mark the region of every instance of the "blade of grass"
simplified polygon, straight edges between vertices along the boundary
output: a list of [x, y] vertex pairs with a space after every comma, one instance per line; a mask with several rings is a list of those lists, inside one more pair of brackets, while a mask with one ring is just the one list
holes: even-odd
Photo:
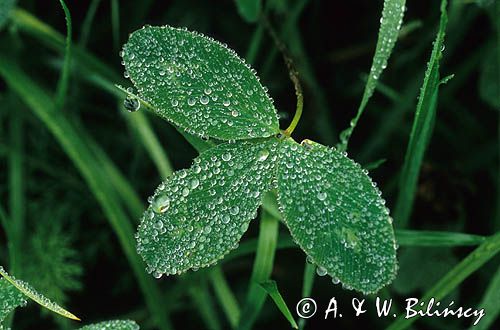
[[260, 284], [261, 286], [273, 300], [278, 308], [281, 312], [286, 318], [294, 329], [298, 329], [298, 326], [283, 298], [278, 289], [276, 282], [272, 280], [268, 280]]
[[128, 124], [136, 131], [143, 144], [149, 151], [150, 155], [160, 174], [163, 179], [168, 178], [173, 172], [173, 168], [156, 135], [147, 121], [146, 116], [142, 115], [137, 116], [137, 111], [136, 113], [132, 113], [125, 116]]
[[394, 218], [399, 228], [405, 228], [408, 224], [411, 213], [420, 170], [424, 155], [433, 130], [433, 125], [436, 113], [439, 85], [441, 84], [439, 73], [439, 62], [442, 57], [442, 53], [444, 42], [445, 31], [447, 23], [447, 16], [446, 9], [447, 1], [441, 0], [441, 14], [439, 27], [423, 82], [407, 149], [400, 178], [399, 192], [394, 210]]
[[469, 246], [478, 245], [485, 241], [487, 237], [456, 232], [427, 231], [407, 230], [397, 230], [395, 231], [398, 244], [405, 246], [418, 246], [422, 247], [429, 246], [451, 246], [449, 247], [458, 246]]
[[[400, 246], [427, 247], [436, 247], [440, 246], [445, 247], [472, 246], [478, 245], [484, 242], [488, 237], [463, 233], [432, 231], [406, 230], [395, 230], [396, 240]], [[241, 243], [238, 248], [227, 255], [220, 263], [224, 263], [237, 258], [249, 255], [255, 252], [257, 248], [257, 239], [250, 239]], [[289, 235], [284, 237], [280, 237], [275, 248], [280, 249], [299, 248]], [[303, 288], [303, 297], [310, 295], [312, 285], [309, 281], [304, 281]], [[308, 273], [307, 266], [304, 274]], [[316, 268], [312, 267], [313, 271]]]
[[262, 24], [257, 24], [254, 32], [250, 41], [248, 49], [245, 56], [246, 61], [250, 64], [254, 64], [258, 54], [258, 51], [262, 42], [263, 35], [264, 29]]
[[11, 249], [9, 250], [10, 254], [11, 271], [15, 275], [19, 275], [20, 270], [21, 246], [23, 239], [23, 235], [25, 227], [25, 208], [26, 204], [25, 191], [24, 168], [24, 151], [23, 122], [22, 113], [12, 105], [10, 112], [9, 142], [11, 147], [9, 154], [9, 164], [8, 169], [9, 177], [9, 192], [10, 230], [11, 238], [10, 236]]
[[67, 33], [65, 43], [64, 60], [62, 69], [60, 77], [58, 82], [56, 94], [56, 108], [61, 109], [64, 105], [67, 93], [68, 86], [68, 82], [70, 73], [72, 42], [72, 23], [70, 11], [63, 0], [60, 0], [60, 3], [64, 11], [66, 23]]
[[204, 325], [207, 329], [214, 330], [221, 330], [222, 328], [218, 319], [215, 310], [213, 301], [208, 289], [207, 283], [204, 281], [202, 282], [197, 282], [190, 285], [188, 289], [189, 295], [197, 308], [197, 312], [199, 312], [203, 320]]
[[120, 9], [118, 0], [111, 0], [111, 16], [112, 32], [113, 48], [115, 52], [118, 52], [119, 48], [119, 39], [120, 21], [119, 12], [120, 14]]
[[80, 47], [85, 48], [87, 44], [91, 29], [95, 16], [98, 7], [101, 1], [102, 0], [92, 0], [88, 8], [87, 13], [82, 23], [80, 36], [79, 41], [79, 43]]
[[[302, 293], [302, 297], [310, 297], [311, 295], [314, 283], [315, 276], [316, 270], [316, 266], [313, 264], [306, 262], [304, 268], [303, 282]], [[307, 319], [303, 318], [301, 318], [300, 317], [298, 327], [299, 325], [299, 329], [304, 329], [306, 325]]]
[[13, 286], [27, 297], [34, 301], [41, 306], [47, 309], [64, 317], [77, 321], [81, 321], [81, 319], [76, 316], [53, 302], [52, 302], [45, 297], [36, 292], [25, 282], [20, 281], [11, 276], [6, 272], [2, 266], [0, 266], [0, 275], [6, 280]]
[[278, 236], [278, 220], [263, 209], [260, 222], [259, 236], [257, 246], [257, 250], [255, 258], [251, 277], [246, 300], [241, 314], [242, 316], [239, 321], [238, 329], [243, 330], [252, 328], [266, 299], [266, 294], [258, 284], [269, 279], [272, 271]]
[[222, 268], [218, 264], [210, 273], [210, 280], [216, 295], [223, 309], [231, 327], [233, 330], [238, 325], [238, 321], [240, 317], [241, 313], [239, 305], [235, 297], [228, 284], [223, 272]]
[[493, 322], [497, 319], [500, 314], [500, 265], [498, 269], [495, 273], [481, 301], [478, 306], [478, 308], [484, 308], [485, 312], [484, 317], [482, 318], [480, 323], [473, 327], [471, 327], [468, 329], [483, 330], [492, 329]]
[[[481, 267], [492, 258], [500, 251], [500, 231], [486, 240], [444, 276], [429, 290], [425, 294], [421, 299], [421, 301], [429, 301], [430, 298], [434, 298], [437, 302], [445, 297], [469, 276]], [[407, 319], [402, 315], [393, 323], [387, 328], [389, 330], [406, 329], [414, 322], [419, 319], [420, 315]]]
[[105, 174], [108, 180], [112, 183], [115, 193], [120, 196], [123, 204], [127, 208], [128, 208], [133, 218], [137, 223], [144, 210], [144, 206], [142, 201], [127, 179], [123, 175], [112, 162], [108, 156], [99, 146], [96, 141], [82, 131], [81, 136], [87, 136], [86, 141], [87, 145], [89, 146], [101, 165], [101, 170], [107, 174]]
[[[498, 71], [497, 73], [498, 81], [500, 82], [500, 20], [498, 18], [500, 14], [500, 2], [495, 0], [495, 8], [493, 17], [497, 19], [493, 19], [495, 26], [496, 41], [495, 43], [496, 49], [496, 53], [497, 67]], [[497, 202], [496, 217], [494, 225], [495, 230], [500, 230], [500, 109], [496, 109], [499, 110], [498, 121], [498, 159], [497, 182]], [[498, 89], [497, 93], [499, 100], [498, 104], [500, 104], [500, 83], [498, 83], [497, 85]]]
[[83, 137], [79, 136], [76, 129], [58, 112], [52, 99], [43, 89], [30, 80], [28, 76], [18, 68], [14, 62], [0, 55], [0, 74], [11, 89], [15, 91], [40, 120], [44, 123], [79, 170], [100, 204], [116, 235], [141, 287], [147, 304], [160, 329], [171, 329], [170, 323], [162, 308], [161, 300], [152, 278], [145, 273], [143, 264], [135, 250], [134, 239], [134, 231], [129, 220], [115, 198], [114, 192], [101, 182], [107, 182], [107, 177], [102, 173], [100, 164], [86, 145]]
[[[78, 63], [78, 67], [85, 71], [84, 77], [90, 80], [114, 95], [120, 97], [124, 96], [113, 85], [117, 82], [126, 83], [122, 77], [92, 55], [81, 48], [75, 46], [73, 49], [73, 60]], [[12, 14], [12, 18], [19, 29], [34, 37], [47, 46], [59, 52], [64, 52], [64, 40], [62, 36], [48, 25], [40, 21], [29, 13], [21, 9], [15, 9]], [[138, 129], [138, 133], [146, 135], [140, 139], [145, 142], [144, 146], [162, 175], [166, 174], [169, 162], [167, 155], [160, 146], [159, 141], [144, 114], [140, 112], [134, 113], [135, 121], [135, 125]], [[131, 122], [130, 116], [124, 116]], [[193, 136], [193, 140], [197, 139]]]
[[339, 150], [344, 151], [346, 150], [351, 135], [365, 109], [368, 102], [376, 88], [378, 79], [385, 68], [389, 59], [398, 37], [404, 14], [405, 8], [405, 0], [385, 0], [384, 3], [381, 17], [377, 43], [373, 61], [363, 94], [363, 96], [356, 115], [351, 122], [349, 127], [341, 133], [340, 138]]

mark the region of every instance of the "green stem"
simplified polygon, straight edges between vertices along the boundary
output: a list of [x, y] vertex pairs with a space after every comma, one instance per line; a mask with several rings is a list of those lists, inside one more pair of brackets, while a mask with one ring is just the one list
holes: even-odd
[[285, 136], [290, 136], [296, 127], [301, 118], [303, 107], [303, 93], [301, 84], [299, 79], [299, 75], [294, 65], [292, 58], [288, 54], [288, 52], [285, 46], [281, 41], [268, 20], [266, 16], [262, 16], [261, 22], [267, 29], [269, 33], [280, 52], [281, 52], [289, 73], [290, 80], [291, 80], [294, 86], [297, 99], [296, 110], [292, 121], [289, 126], [284, 132]]
[[[314, 283], [316, 266], [312, 264], [306, 262], [305, 264], [304, 271], [303, 281], [302, 296], [303, 298], [308, 297], [310, 297]], [[299, 329], [304, 329], [306, 324], [307, 319], [301, 318], [299, 321]]]
[[242, 316], [239, 321], [238, 329], [243, 330], [251, 329], [257, 318], [266, 298], [267, 294], [259, 284], [269, 279], [272, 271], [277, 243], [278, 237], [278, 227], [279, 223], [278, 219], [274, 217], [264, 210], [262, 210], [262, 214], [260, 222], [259, 236], [257, 246], [257, 250], [245, 305], [241, 314]]
[[58, 82], [56, 96], [56, 108], [61, 109], [64, 105], [67, 93], [72, 53], [72, 22], [70, 12], [64, 1], [60, 0], [60, 3], [64, 11], [66, 22], [67, 33], [65, 43], [64, 60], [62, 69], [60, 77]]
[[220, 302], [232, 329], [234, 329], [237, 327], [238, 323], [241, 313], [238, 303], [224, 275], [224, 273], [220, 265], [215, 267], [210, 273], [210, 280], [214, 289], [216, 295], [219, 301]]
[[20, 247], [23, 237], [25, 217], [25, 209], [26, 205], [25, 198], [25, 187], [23, 178], [24, 174], [23, 165], [23, 131], [22, 114], [14, 107], [11, 108], [10, 135], [10, 142], [11, 148], [9, 154], [9, 181], [10, 191], [9, 195], [10, 201], [10, 228], [12, 247], [9, 251], [11, 272], [18, 276], [20, 269], [20, 263], [19, 259], [21, 255]]

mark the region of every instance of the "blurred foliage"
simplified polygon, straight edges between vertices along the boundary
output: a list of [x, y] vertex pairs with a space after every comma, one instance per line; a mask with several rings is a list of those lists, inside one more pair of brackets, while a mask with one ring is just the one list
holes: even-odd
[[[89, 323], [115, 318], [136, 320], [143, 330], [157, 328], [143, 293], [136, 270], [131, 267], [105, 206], [119, 211], [124, 222], [135, 229], [149, 193], [171, 169], [185, 168], [198, 153], [177, 130], [159, 118], [138, 113], [128, 114], [122, 107], [124, 95], [113, 88], [114, 83], [124, 84], [117, 45], [125, 43], [129, 33], [146, 24], [185, 27], [213, 36], [246, 57], [269, 89], [281, 117], [281, 127], [287, 127], [295, 108], [294, 90], [279, 52], [260, 20], [242, 16], [235, 0], [107, 1], [66, 1], [73, 20], [73, 51], [64, 106], [51, 116], [56, 125], [52, 127], [0, 77], [0, 223], [16, 223], [13, 231], [0, 230], [0, 261], [14, 275], [29, 281]], [[449, 20], [440, 71], [442, 78], [454, 73], [454, 78], [440, 88], [433, 134], [430, 138], [415, 193], [415, 202], [407, 228], [415, 230], [440, 230], [490, 236], [500, 229], [500, 119], [499, 115], [500, 9], [499, 0], [473, 1], [451, 0], [448, 6]], [[357, 112], [376, 45], [382, 1], [347, 2], [294, 0], [262, 0], [261, 8], [296, 63], [304, 90], [304, 114], [293, 136], [299, 141], [306, 137], [333, 146]], [[390, 210], [395, 206], [399, 180], [423, 77], [438, 27], [440, 1], [408, 1], [402, 28], [388, 65], [349, 142], [349, 156], [362, 164], [380, 164], [369, 172], [382, 191]], [[25, 74], [31, 85], [24, 93], [38, 104], [47, 99], [33, 96], [36, 85], [52, 103], [64, 63], [66, 20], [59, 1], [20, 0], [12, 12], [0, 11], [0, 22], [9, 15], [0, 32], [0, 56]], [[162, 278], [149, 289], [159, 297], [158, 308], [170, 317], [175, 329], [228, 328], [237, 321], [225, 316], [226, 311], [234, 311], [247, 296], [254, 255], [247, 252], [216, 267], [177, 277]], [[380, 294], [393, 298], [400, 305], [407, 296], [422, 296], [475, 249], [468, 246], [400, 247], [400, 278]], [[465, 279], [448, 291], [447, 299], [456, 299], [455, 305], [476, 307], [481, 303], [499, 311], [491, 290], [498, 288], [499, 255], [469, 271]], [[270, 275], [294, 316], [294, 304], [302, 297], [305, 256], [298, 248], [278, 249]], [[40, 316], [30, 306], [15, 312], [12, 329], [75, 329], [75, 325]], [[317, 277], [310, 295], [325, 307], [332, 295], [349, 305], [351, 297], [361, 297], [332, 284], [329, 279]], [[255, 323], [255, 329], [285, 329], [290, 325], [268, 298]], [[392, 322], [369, 314], [326, 321], [328, 326], [384, 328]], [[470, 319], [446, 320], [431, 318], [413, 323], [414, 329], [464, 329], [470, 325]], [[74, 162], [80, 156], [94, 173], [94, 187]], [[259, 221], [253, 221], [241, 244], [258, 236]], [[80, 148], [71, 154], [59, 143], [66, 137]], [[306, 323], [313, 329], [325, 325], [320, 313]], [[279, 241], [290, 239], [284, 227], [280, 225]], [[10, 3], [14, 1], [0, 0], [0, 7]], [[495, 330], [495, 318], [487, 324]]]

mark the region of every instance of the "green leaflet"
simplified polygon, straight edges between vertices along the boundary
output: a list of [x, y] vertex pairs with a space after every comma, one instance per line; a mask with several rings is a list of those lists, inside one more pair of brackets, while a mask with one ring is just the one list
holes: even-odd
[[13, 286], [6, 280], [0, 277], [0, 329], [2, 329], [2, 323], [11, 311], [12, 312], [15, 308], [26, 305], [27, 302], [23, 294]]
[[236, 5], [239, 13], [246, 21], [252, 23], [252, 22], [256, 22], [259, 17], [260, 12], [261, 8], [261, 0], [235, 0]]
[[1, 265], [0, 268], [0, 275], [4, 277], [3, 281], [7, 281], [21, 293], [37, 303], [42, 306], [58, 314], [73, 320], [80, 320], [80, 319], [57, 304], [40, 294], [27, 283], [23, 281], [14, 278], [7, 273]]
[[129, 320], [114, 320], [112, 321], [107, 321], [94, 324], [85, 326], [79, 329], [80, 330], [139, 330], [140, 328], [137, 324], [136, 322]]
[[376, 48], [369, 76], [365, 85], [364, 93], [356, 115], [351, 122], [351, 126], [345, 130], [340, 135], [340, 141], [339, 148], [342, 152], [347, 149], [347, 145], [352, 132], [363, 112], [377, 85], [377, 82], [381, 74], [387, 65], [387, 62], [397, 41], [400, 28], [402, 23], [405, 10], [405, 0], [385, 0], [383, 7]]
[[397, 268], [395, 239], [390, 216], [378, 189], [361, 167], [338, 151], [306, 140], [300, 145], [288, 138], [283, 142], [279, 152], [280, 165], [277, 170], [278, 200], [285, 222], [295, 240], [308, 255], [310, 260], [318, 266], [318, 275], [330, 274], [334, 283], [342, 282], [344, 287], [358, 290], [367, 293], [375, 292], [394, 279]]
[[158, 277], [164, 274], [179, 274], [189, 269], [195, 269], [211, 265], [237, 246], [241, 237], [248, 227], [250, 221], [256, 217], [257, 208], [260, 206], [264, 193], [272, 189], [276, 158], [277, 139], [272, 139], [221, 144], [200, 154], [189, 169], [175, 172], [171, 177], [160, 185], [150, 200], [150, 205], [144, 215], [137, 234], [138, 251], [148, 265], [148, 270]]
[[240, 59], [235, 52], [221, 43], [201, 34], [167, 26], [161, 27], [145, 27], [132, 33], [121, 53], [126, 70], [125, 76], [130, 78], [137, 89], [140, 97], [153, 106], [158, 115], [191, 133], [206, 137], [212, 137], [224, 140], [233, 140], [260, 137], [268, 137], [279, 133], [278, 116], [271, 99], [251, 68]]

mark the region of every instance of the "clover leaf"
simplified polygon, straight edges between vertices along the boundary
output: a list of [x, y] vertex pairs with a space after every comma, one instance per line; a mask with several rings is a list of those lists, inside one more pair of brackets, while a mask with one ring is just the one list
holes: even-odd
[[145, 27], [133, 33], [122, 52], [126, 72], [139, 92], [137, 96], [159, 115], [189, 132], [203, 136], [232, 141], [222, 143], [200, 154], [189, 169], [177, 171], [157, 188], [143, 217], [137, 233], [138, 252], [146, 262], [148, 271], [159, 277], [164, 274], [179, 274], [187, 270], [210, 266], [238, 245], [251, 220], [255, 218], [264, 193], [277, 188], [280, 211], [294, 239], [316, 265], [318, 274], [331, 276], [334, 282], [342, 282], [345, 287], [368, 293], [377, 291], [393, 279], [397, 268], [395, 239], [390, 216], [379, 191], [364, 170], [344, 153], [307, 140], [298, 145], [290, 136], [298, 120], [294, 118], [289, 128], [280, 132], [275, 110], [265, 88], [261, 86], [254, 72], [234, 52], [215, 40], [186, 30], [166, 27]]
[[189, 269], [196, 269], [211, 265], [237, 246], [241, 237], [248, 227], [250, 221], [256, 217], [256, 212], [262, 201], [263, 194], [272, 188], [276, 161], [276, 150], [278, 143], [276, 137], [264, 140], [221, 144], [202, 153], [189, 169], [175, 172], [173, 176], [160, 185], [150, 200], [150, 205], [144, 216], [137, 235], [138, 250], [156, 277], [166, 274], [179, 274]]
[[214, 40], [186, 30], [164, 26], [162, 27], [145, 27], [131, 34], [130, 38], [123, 48], [122, 55], [126, 71], [125, 76], [131, 79], [142, 98], [155, 108], [158, 115], [193, 134], [225, 140], [231, 140], [270, 136], [279, 133], [278, 116], [271, 99], [259, 81], [254, 71], [230, 49], [221, 43]]

